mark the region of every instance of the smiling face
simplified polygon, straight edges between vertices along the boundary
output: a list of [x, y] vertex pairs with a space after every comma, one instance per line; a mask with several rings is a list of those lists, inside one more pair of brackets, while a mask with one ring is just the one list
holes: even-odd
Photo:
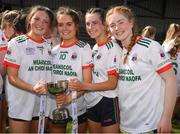
[[12, 24], [8, 22], [5, 23], [5, 28], [3, 30], [4, 33], [7, 38], [10, 39], [13, 35], [15, 32], [14, 28]]
[[30, 20], [29, 24], [30, 26], [30, 35], [34, 37], [41, 37], [46, 33], [47, 33], [50, 28], [50, 19], [48, 15], [45, 11], [37, 11], [32, 17]]
[[64, 41], [72, 42], [76, 40], [77, 27], [73, 21], [72, 17], [68, 15], [64, 14], [60, 14], [57, 18], [57, 22], [58, 22], [57, 26], [58, 32], [60, 35], [60, 36], [63, 40]]
[[97, 40], [99, 38], [103, 35], [104, 35], [105, 31], [105, 27], [100, 19], [100, 16], [98, 14], [94, 13], [90, 14], [88, 12], [85, 17], [86, 25], [86, 30], [90, 37], [93, 38]]
[[131, 38], [132, 34], [133, 23], [129, 21], [127, 17], [126, 17], [122, 14], [115, 12], [113, 13], [106, 18], [107, 23], [110, 31], [111, 33], [114, 37], [122, 42], [122, 44], [125, 44], [129, 42]]

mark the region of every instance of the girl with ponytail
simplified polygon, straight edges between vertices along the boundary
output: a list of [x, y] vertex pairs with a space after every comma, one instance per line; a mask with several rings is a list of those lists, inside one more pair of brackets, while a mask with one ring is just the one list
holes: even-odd
[[123, 64], [120, 65], [119, 71], [120, 75], [119, 82], [119, 96], [120, 118], [120, 127], [122, 133], [143, 133], [150, 132], [167, 133], [171, 132], [171, 120], [174, 107], [176, 101], [177, 87], [176, 78], [173, 72], [172, 66], [171, 62], [169, 58], [164, 52], [160, 44], [155, 41], [145, 37], [139, 36], [136, 33], [136, 29], [135, 16], [130, 8], [123, 6], [117, 6], [108, 10], [106, 17], [106, 21], [110, 32], [116, 39], [121, 41], [123, 48], [122, 54], [122, 58]]
[[156, 32], [156, 28], [153, 26], [149, 25], [144, 28], [143, 29], [141, 35], [148, 38], [155, 40]]

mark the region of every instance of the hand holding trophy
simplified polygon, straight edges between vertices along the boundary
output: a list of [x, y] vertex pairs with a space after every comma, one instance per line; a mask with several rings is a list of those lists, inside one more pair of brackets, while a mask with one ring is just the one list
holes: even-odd
[[[60, 81], [59, 81], [47, 83], [47, 88], [49, 93], [56, 96], [56, 95], [65, 94], [67, 92], [68, 88], [68, 80], [62, 80]], [[69, 121], [70, 117], [69, 119], [69, 113], [68, 109], [67, 109], [62, 105], [57, 106], [57, 109], [54, 110], [53, 113], [53, 118], [52, 122], [55, 124], [65, 124]]]

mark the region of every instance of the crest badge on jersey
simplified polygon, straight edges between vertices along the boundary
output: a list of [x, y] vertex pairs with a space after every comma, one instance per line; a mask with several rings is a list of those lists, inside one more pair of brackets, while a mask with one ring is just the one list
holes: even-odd
[[2, 37], [2, 41], [5, 41], [5, 39], [6, 38]]
[[117, 59], [116, 61], [116, 57], [114, 57], [114, 63], [116, 63]]
[[52, 54], [51, 50], [48, 50], [48, 54], [51, 55], [52, 55]]
[[77, 53], [75, 52], [73, 52], [71, 56], [72, 61], [73, 60], [76, 60], [77, 58]]
[[7, 52], [6, 51], [7, 55], [11, 55], [12, 51], [10, 47], [8, 47]]
[[102, 55], [103, 54], [99, 53], [96, 58], [97, 60], [101, 59]]
[[165, 58], [165, 54], [162, 49], [161, 51], [160, 49], [159, 53], [161, 58], [164, 59]]
[[27, 48], [26, 49], [26, 54], [29, 55], [34, 55], [35, 53], [35, 48], [29, 48], [31, 47]]
[[134, 62], [138, 61], [137, 60], [137, 55], [138, 54], [134, 53], [131, 60]]

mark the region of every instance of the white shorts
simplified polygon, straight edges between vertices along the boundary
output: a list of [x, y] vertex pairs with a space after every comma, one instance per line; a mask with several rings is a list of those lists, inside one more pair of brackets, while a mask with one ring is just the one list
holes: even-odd
[[[40, 102], [40, 96], [37, 95], [33, 93], [19, 89], [15, 88], [15, 86], [12, 90], [12, 85], [9, 85], [5, 88], [7, 88], [7, 97], [9, 109], [8, 110], [8, 116], [11, 118], [15, 119], [19, 119], [29, 121], [31, 121], [33, 117], [35, 117], [39, 116]], [[46, 103], [46, 105], [45, 116], [48, 117], [50, 113], [50, 97], [47, 96]]]

